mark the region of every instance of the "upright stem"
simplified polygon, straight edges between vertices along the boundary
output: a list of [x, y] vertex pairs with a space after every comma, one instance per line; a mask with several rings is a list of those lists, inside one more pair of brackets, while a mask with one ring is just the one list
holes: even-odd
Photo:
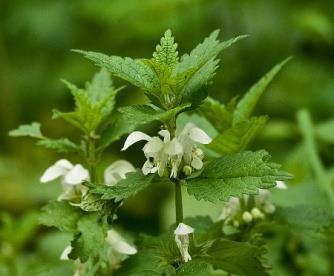
[[90, 134], [88, 138], [88, 153], [87, 160], [89, 168], [90, 178], [92, 182], [96, 182], [96, 156], [95, 139], [94, 134]]
[[183, 212], [182, 197], [182, 193], [180, 180], [179, 182], [178, 179], [175, 183], [175, 203], [176, 219], [176, 223], [177, 225], [183, 221]]
[[[175, 186], [175, 205], [176, 219], [176, 223], [177, 225], [183, 221], [183, 212], [182, 197], [182, 193], [181, 184], [180, 180], [176, 179], [173, 182]], [[171, 141], [175, 136], [176, 134], [176, 119], [177, 118], [173, 117], [166, 124], [166, 126], [170, 134]]]

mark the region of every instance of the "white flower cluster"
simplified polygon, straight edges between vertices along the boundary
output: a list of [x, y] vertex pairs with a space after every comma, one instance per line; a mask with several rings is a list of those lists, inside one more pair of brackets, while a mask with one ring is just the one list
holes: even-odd
[[[109, 246], [108, 253], [108, 258], [109, 266], [114, 269], [118, 268], [120, 264], [127, 256], [137, 254], [137, 249], [133, 246], [128, 243], [117, 231], [112, 229], [108, 231], [106, 241]], [[81, 276], [85, 275], [86, 270], [86, 266], [83, 262], [82, 264], [78, 258], [74, 263], [75, 265], [75, 271], [74, 276]], [[72, 250], [72, 246], [67, 246], [62, 253], [60, 257], [61, 260], [69, 260], [69, 255]]]
[[[266, 217], [264, 216], [274, 213], [276, 208], [270, 201], [271, 192], [269, 190], [259, 189], [259, 194], [254, 197], [254, 203], [248, 195], [245, 195], [241, 198], [231, 198], [223, 208], [221, 213], [219, 219], [223, 221], [223, 232], [226, 234], [232, 234], [238, 232], [238, 229], [244, 225], [258, 220], [262, 220]], [[281, 189], [287, 189], [286, 184], [282, 181], [276, 181], [276, 188]]]
[[181, 132], [172, 139], [169, 130], [162, 130], [158, 133], [163, 139], [163, 140], [158, 136], [152, 137], [142, 132], [138, 131], [133, 132], [128, 136], [122, 149], [125, 150], [135, 143], [142, 140], [147, 141], [143, 148], [144, 154], [147, 159], [142, 168], [143, 173], [146, 175], [150, 173], [158, 173], [161, 177], [165, 174], [168, 167], [170, 170], [169, 174], [170, 178], [177, 178], [181, 167], [186, 174], [190, 175], [193, 169], [200, 170], [203, 165], [202, 158], [203, 160], [203, 152], [197, 146], [197, 144], [209, 144], [212, 140], [203, 130], [197, 127], [193, 123], [188, 123]]
[[[85, 181], [89, 181], [90, 178], [88, 170], [84, 168], [81, 164], [74, 165], [65, 159], [61, 159], [53, 165], [46, 170], [40, 179], [41, 183], [46, 183], [54, 180], [61, 177], [61, 182], [63, 191], [58, 198], [59, 201], [64, 200], [74, 200], [79, 199], [87, 192], [87, 188], [81, 184]], [[124, 160], [119, 160], [114, 162], [109, 166], [105, 169], [104, 174], [105, 185], [111, 186], [115, 185], [120, 180], [125, 178], [126, 173], [136, 171], [132, 164]]]

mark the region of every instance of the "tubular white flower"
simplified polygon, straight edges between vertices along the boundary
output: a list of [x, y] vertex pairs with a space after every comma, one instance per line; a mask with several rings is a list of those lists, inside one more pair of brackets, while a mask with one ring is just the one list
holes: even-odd
[[105, 169], [104, 174], [105, 184], [108, 186], [112, 186], [117, 184], [117, 182], [121, 180], [126, 178], [126, 174], [130, 172], [134, 172], [136, 170], [135, 169], [132, 164], [125, 160], [119, 160], [114, 162]]
[[61, 254], [60, 259], [61, 260], [69, 260], [69, 256], [68, 256], [72, 250], [72, 247], [71, 246], [67, 246], [63, 251]]
[[61, 159], [54, 164], [45, 171], [40, 180], [43, 183], [49, 182], [61, 177], [62, 187], [63, 191], [58, 198], [59, 201], [64, 200], [70, 200], [75, 198], [85, 193], [87, 189], [80, 184], [89, 179], [89, 172], [83, 166], [79, 164], [73, 165], [69, 161], [65, 159]]
[[132, 246], [128, 243], [125, 240], [118, 232], [112, 229], [108, 231], [106, 240], [111, 246], [111, 250], [113, 250], [121, 254], [126, 255], [133, 255], [137, 253], [137, 249], [133, 246]]
[[193, 233], [194, 231], [195, 230], [191, 227], [183, 223], [179, 223], [178, 227], [176, 228], [174, 232], [175, 236], [175, 241], [178, 248], [182, 257], [183, 261], [186, 262], [190, 261], [192, 259], [188, 251], [189, 243], [189, 235]]
[[283, 181], [276, 181], [276, 188], [281, 189], [287, 189], [288, 188], [285, 182]]

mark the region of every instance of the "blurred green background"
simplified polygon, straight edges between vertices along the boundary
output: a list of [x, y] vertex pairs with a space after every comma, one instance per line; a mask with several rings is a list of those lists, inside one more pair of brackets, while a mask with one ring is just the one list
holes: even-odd
[[[283, 162], [297, 177], [295, 183], [304, 181], [308, 171], [291, 157], [301, 138], [296, 123], [295, 115], [299, 108], [308, 108], [315, 122], [322, 122], [334, 116], [334, 2], [326, 0], [311, 1], [223, 0], [126, 0], [88, 0], [66, 1], [35, 0], [31, 1], [17, 0], [2, 0], [0, 4], [0, 181], [1, 192], [0, 207], [3, 214], [0, 237], [6, 240], [1, 247], [2, 253], [15, 263], [24, 266], [37, 266], [36, 271], [41, 269], [40, 258], [56, 261], [63, 246], [68, 242], [68, 237], [53, 233], [37, 225], [35, 212], [46, 202], [57, 197], [60, 189], [56, 183], [43, 185], [38, 182], [43, 170], [63, 156], [36, 147], [30, 139], [15, 139], [8, 137], [7, 132], [20, 124], [38, 121], [42, 123], [42, 131], [52, 137], [57, 137], [76, 134], [60, 120], [51, 120], [51, 109], [69, 110], [73, 104], [71, 96], [59, 80], [63, 78], [82, 86], [98, 68], [70, 50], [79, 48], [117, 55], [149, 58], [165, 29], [171, 29], [178, 43], [181, 54], [189, 51], [215, 29], [221, 29], [220, 37], [224, 40], [240, 34], [250, 34], [249, 38], [224, 51], [221, 57], [221, 63], [213, 82], [209, 89], [211, 95], [224, 102], [244, 92], [275, 64], [289, 56], [295, 57], [275, 80], [259, 103], [257, 113], [270, 115], [271, 122], [256, 142], [253, 148], [266, 148], [271, 152], [275, 161]], [[125, 228], [152, 233], [156, 233], [172, 221], [174, 214], [168, 187], [159, 187], [130, 200], [121, 211], [119, 225]], [[135, 153], [119, 153], [122, 141], [113, 144], [106, 155], [105, 166], [109, 161], [119, 158], [126, 158], [138, 167], [142, 165], [143, 157], [138, 146]], [[143, 102], [145, 98], [141, 92], [128, 85], [118, 96], [118, 106]], [[210, 213], [214, 217], [218, 215], [219, 208], [207, 204], [201, 208], [190, 199], [186, 199], [186, 214]], [[320, 147], [320, 154], [325, 165], [330, 167], [334, 160], [332, 144]], [[124, 84], [120, 79], [115, 79], [116, 86]]]

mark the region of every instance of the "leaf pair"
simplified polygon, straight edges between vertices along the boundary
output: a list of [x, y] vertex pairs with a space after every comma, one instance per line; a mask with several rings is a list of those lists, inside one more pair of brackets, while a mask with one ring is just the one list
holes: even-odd
[[291, 59], [289, 57], [272, 68], [269, 72], [250, 88], [248, 92], [236, 103], [236, 97], [226, 106], [210, 98], [206, 99], [200, 109], [201, 114], [205, 116], [220, 133], [215, 138], [209, 146], [211, 149], [222, 155], [240, 152], [246, 149], [266, 123], [267, 119], [267, 116], [251, 117], [251, 116], [256, 104], [269, 84], [286, 63]]
[[218, 65], [217, 55], [224, 49], [227, 48], [239, 40], [247, 36], [240, 36], [229, 40], [225, 42], [220, 42], [217, 38], [220, 31], [215, 31], [200, 44], [192, 50], [190, 54], [186, 54], [179, 59], [176, 44], [170, 30], [167, 30], [157, 46], [152, 59], [133, 59], [128, 57], [124, 58], [117, 56], [109, 56], [99, 53], [87, 51], [76, 50], [74, 51], [82, 54], [99, 66], [107, 68], [112, 74], [125, 80], [145, 91], [152, 102], [159, 107], [166, 109], [173, 108], [183, 103], [191, 103], [195, 105], [199, 104], [208, 95], [204, 90], [214, 75]]

